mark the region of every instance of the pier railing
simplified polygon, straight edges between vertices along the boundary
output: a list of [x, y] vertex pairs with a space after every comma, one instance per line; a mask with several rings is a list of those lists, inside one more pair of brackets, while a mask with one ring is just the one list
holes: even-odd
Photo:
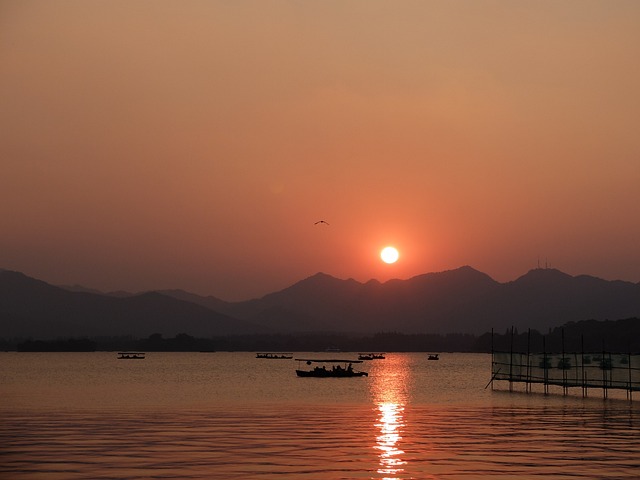
[[569, 388], [576, 387], [581, 388], [585, 397], [589, 389], [602, 389], [606, 398], [607, 389], [622, 389], [627, 391], [630, 397], [634, 391], [640, 391], [640, 355], [612, 353], [569, 353], [559, 354], [541, 353], [531, 354], [511, 352], [493, 352], [492, 361], [492, 380], [504, 380], [512, 383], [517, 382], [526, 384], [526, 390], [529, 391], [532, 384], [544, 384], [546, 394], [550, 385], [562, 387], [566, 393]]
[[496, 381], [509, 381], [509, 390], [513, 390], [513, 384], [524, 384], [527, 392], [532, 391], [532, 385], [539, 384], [543, 385], [545, 394], [549, 393], [549, 386], [562, 387], [564, 394], [568, 394], [570, 388], [581, 388], [583, 396], [587, 396], [589, 389], [601, 389], [606, 399], [609, 389], [626, 390], [628, 399], [633, 400], [632, 393], [640, 390], [640, 354], [602, 352], [564, 352], [564, 339], [561, 353], [542, 352], [534, 353], [524, 353], [513, 351], [492, 351], [492, 369], [491, 386]]

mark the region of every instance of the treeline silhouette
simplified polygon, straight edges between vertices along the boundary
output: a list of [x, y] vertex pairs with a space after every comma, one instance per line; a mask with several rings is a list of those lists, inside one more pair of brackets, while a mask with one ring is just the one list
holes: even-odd
[[98, 345], [95, 341], [85, 338], [77, 339], [72, 338], [68, 339], [61, 339], [53, 341], [33, 340], [27, 340], [16, 345], [16, 350], [22, 352], [83, 352], [96, 351]]
[[560, 327], [554, 328], [544, 335], [535, 330], [529, 330], [525, 332], [509, 329], [501, 334], [495, 334], [487, 333], [478, 338], [477, 347], [484, 351], [491, 351], [492, 347], [496, 351], [511, 351], [523, 353], [562, 352], [578, 353], [583, 351], [590, 352], [640, 353], [640, 318], [635, 317], [614, 321], [609, 320], [601, 321], [589, 320], [577, 322], [569, 322]]
[[0, 344], [4, 350], [33, 351], [53, 352], [58, 351], [108, 351], [127, 350], [144, 351], [180, 351], [184, 352], [195, 351], [323, 351], [328, 350], [351, 351], [395, 351], [399, 352], [420, 351], [450, 351], [471, 352], [476, 351], [474, 345], [477, 340], [476, 336], [464, 334], [437, 335], [433, 334], [420, 335], [416, 334], [409, 335], [393, 332], [388, 332], [368, 336], [337, 334], [304, 334], [242, 335], [224, 336], [209, 338], [199, 338], [183, 333], [171, 338], [166, 338], [157, 333], [143, 339], [128, 337], [103, 337], [95, 339], [69, 339], [49, 341], [32, 340], [16, 343], [7, 340]]
[[0, 348], [4, 350], [57, 352], [64, 351], [113, 351], [122, 350], [155, 351], [324, 351], [365, 352], [369, 351], [392, 352], [469, 352], [488, 353], [492, 351], [539, 352], [596, 352], [605, 351], [623, 353], [640, 353], [640, 319], [635, 317], [616, 321], [599, 321], [591, 320], [568, 323], [543, 334], [536, 330], [520, 331], [511, 328], [501, 333], [489, 332], [479, 336], [470, 334], [406, 334], [398, 332], [382, 332], [371, 335], [352, 335], [340, 333], [278, 334], [260, 334], [217, 336], [210, 338], [200, 338], [182, 333], [168, 339], [157, 333], [146, 338], [122, 337], [109, 337], [70, 339], [60, 339], [51, 341], [33, 340], [0, 340]]

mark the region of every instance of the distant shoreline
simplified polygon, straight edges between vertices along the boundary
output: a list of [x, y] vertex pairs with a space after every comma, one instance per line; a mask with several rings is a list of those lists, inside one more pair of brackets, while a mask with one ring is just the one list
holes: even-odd
[[332, 333], [231, 335], [206, 338], [199, 338], [185, 333], [166, 338], [159, 334], [153, 334], [146, 338], [121, 337], [77, 338], [61, 338], [54, 340], [15, 339], [0, 339], [0, 350], [24, 352], [78, 352], [130, 350], [168, 352], [205, 352], [228, 351], [232, 352], [281, 351], [307, 351], [322, 352], [328, 349], [350, 352], [377, 351], [392, 352], [434, 352], [489, 353], [493, 350], [536, 351], [579, 351], [631, 353], [640, 352], [640, 318], [633, 317], [619, 320], [570, 322], [543, 334], [535, 330], [519, 331], [489, 332], [480, 335], [456, 333], [442, 334], [407, 334], [396, 332], [381, 332], [371, 335]]

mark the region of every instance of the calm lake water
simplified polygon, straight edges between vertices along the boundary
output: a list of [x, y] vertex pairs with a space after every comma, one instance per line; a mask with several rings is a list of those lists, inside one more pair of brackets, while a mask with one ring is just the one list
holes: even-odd
[[[115, 352], [77, 353], [8, 353], [0, 353], [0, 479], [193, 479], [486, 479], [490, 478], [629, 479], [640, 476], [640, 392], [632, 403], [620, 391], [605, 401], [599, 391], [590, 391], [590, 398], [583, 399], [579, 391], [569, 396], [509, 393], [504, 383], [485, 389], [490, 379], [491, 356], [482, 354], [442, 354], [440, 361], [427, 361], [427, 354], [388, 354], [386, 359], [362, 363], [369, 377], [331, 379], [297, 378], [295, 360], [258, 360], [253, 353], [148, 353], [146, 360], [118, 360]], [[322, 358], [326, 354], [295, 354]], [[358, 355], [342, 353], [340, 357], [353, 358]]]

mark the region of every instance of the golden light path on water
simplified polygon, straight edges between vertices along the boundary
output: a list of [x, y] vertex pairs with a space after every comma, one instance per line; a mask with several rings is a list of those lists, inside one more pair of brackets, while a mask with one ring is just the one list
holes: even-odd
[[380, 450], [380, 467], [377, 472], [384, 475], [393, 475], [392, 477], [384, 476], [385, 479], [397, 478], [397, 475], [401, 474], [405, 471], [403, 467], [406, 463], [401, 456], [405, 452], [399, 448], [398, 442], [402, 439], [401, 434], [404, 407], [399, 404], [390, 402], [378, 404], [378, 408], [380, 412], [379, 423], [375, 425], [379, 427], [381, 434], [376, 438], [377, 442], [376, 448]]
[[383, 480], [399, 479], [404, 473], [404, 465], [408, 464], [403, 458], [404, 452], [401, 447], [404, 422], [404, 411], [410, 379], [405, 358], [393, 356], [376, 365], [378, 369], [376, 375], [370, 378], [372, 381], [371, 386], [374, 399], [378, 411], [375, 425], [379, 433], [376, 437], [375, 449], [378, 450], [379, 462], [378, 474], [383, 475]]

